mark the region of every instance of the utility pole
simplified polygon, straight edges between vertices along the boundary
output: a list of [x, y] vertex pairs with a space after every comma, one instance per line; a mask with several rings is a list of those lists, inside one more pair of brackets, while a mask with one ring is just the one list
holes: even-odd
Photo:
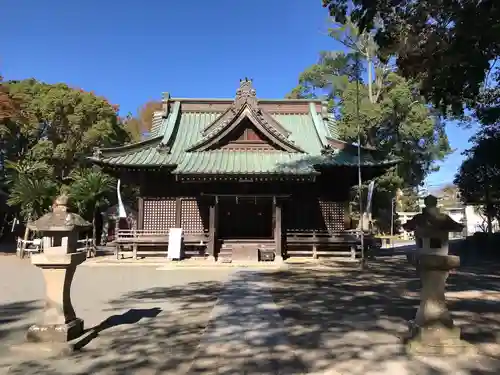
[[492, 228], [491, 207], [492, 203], [491, 202], [490, 192], [489, 185], [489, 178], [486, 179], [485, 190], [485, 201], [486, 205], [487, 225], [487, 229], [489, 235], [493, 232]]
[[362, 185], [361, 157], [361, 141], [360, 110], [360, 95], [359, 91], [360, 71], [360, 62], [359, 51], [356, 54], [356, 110], [357, 132], [357, 136], [358, 156], [357, 160], [358, 168], [358, 188], [359, 206], [359, 210], [360, 220], [359, 218], [360, 234], [361, 258], [361, 269], [365, 268], [365, 260], [364, 237], [364, 227]]
[[[396, 198], [392, 198], [391, 201], [391, 225], [390, 232], [391, 237], [393, 237], [394, 233], [394, 210]], [[392, 242], [392, 239], [391, 240]]]

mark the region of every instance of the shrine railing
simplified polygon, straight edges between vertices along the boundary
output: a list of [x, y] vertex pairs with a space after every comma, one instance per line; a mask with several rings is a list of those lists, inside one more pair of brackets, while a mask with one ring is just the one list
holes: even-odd
[[[116, 237], [115, 241], [119, 243], [147, 242], [164, 243], [168, 243], [169, 230], [161, 230], [139, 229], [117, 229]], [[183, 237], [186, 239], [192, 239], [196, 236], [196, 239], [205, 237], [208, 235], [208, 231], [201, 232], [196, 230], [183, 230]]]
[[355, 243], [359, 242], [359, 240], [356, 232], [344, 231], [335, 231], [317, 230], [295, 231], [291, 230], [286, 232], [286, 239], [287, 243], [292, 244], [296, 243], [298, 244], [302, 243], [313, 244], [315, 243], [319, 244], [324, 243]]
[[359, 257], [359, 250], [360, 240], [356, 233], [344, 231], [310, 230], [298, 231], [288, 230], [286, 233], [286, 252], [288, 257], [309, 257], [318, 258], [319, 256], [330, 257], [354, 260]]

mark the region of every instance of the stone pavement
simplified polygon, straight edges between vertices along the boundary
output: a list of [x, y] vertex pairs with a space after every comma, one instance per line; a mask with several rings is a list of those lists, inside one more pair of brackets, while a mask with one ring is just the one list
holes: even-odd
[[[376, 324], [386, 325], [387, 332], [376, 331], [356, 322], [359, 318], [356, 313], [345, 309], [344, 318], [349, 324], [350, 329], [343, 334], [324, 332], [320, 350], [309, 348], [306, 342], [298, 346], [296, 340], [289, 340], [300, 331], [306, 334], [311, 333], [311, 327], [284, 324], [284, 320], [279, 313], [281, 308], [276, 305], [270, 292], [267, 275], [253, 271], [237, 272], [233, 278], [227, 281], [212, 312], [210, 322], [203, 336], [190, 373], [217, 374], [319, 374], [346, 375], [464, 375], [495, 374], [500, 372], [500, 365], [497, 361], [482, 355], [470, 355], [459, 357], [437, 358], [410, 357], [405, 353], [401, 338], [392, 333], [393, 322], [387, 320], [383, 322], [374, 311], [371, 320]], [[305, 310], [314, 309], [313, 303], [314, 295], [311, 293], [311, 306], [304, 305], [296, 307]], [[335, 293], [331, 290], [324, 289], [322, 293]], [[351, 355], [350, 351], [357, 351], [357, 355]], [[364, 306], [365, 311], [371, 306]]]
[[306, 373], [306, 369], [294, 354], [288, 341], [283, 321], [268, 289], [260, 274], [250, 271], [239, 271], [231, 279], [226, 282], [226, 286], [219, 296], [218, 302], [212, 311], [210, 322], [202, 338], [192, 369], [192, 373], [215, 374], [299, 374]]

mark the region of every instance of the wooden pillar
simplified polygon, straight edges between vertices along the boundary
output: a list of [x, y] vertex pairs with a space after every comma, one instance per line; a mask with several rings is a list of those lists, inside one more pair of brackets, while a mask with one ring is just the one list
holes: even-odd
[[355, 245], [351, 245], [350, 248], [351, 255], [351, 259], [354, 260], [356, 259], [356, 250], [357, 246]]
[[142, 230], [144, 229], [145, 216], [144, 207], [144, 196], [147, 196], [146, 192], [145, 183], [145, 173], [143, 172], [139, 172], [139, 193], [137, 209], [137, 215], [138, 213], [137, 222], [137, 229]]
[[273, 202], [275, 213], [274, 211], [275, 221], [274, 233], [275, 247], [275, 260], [279, 262], [283, 260], [283, 255], [282, 232], [282, 210], [281, 203], [273, 196]]
[[139, 198], [138, 196], [138, 212], [137, 225], [137, 229], [142, 230], [144, 229], [144, 199], [141, 195]]
[[137, 260], [137, 256], [138, 246], [135, 242], [133, 245], [133, 259], [136, 260]]
[[312, 242], [313, 240], [312, 250], [312, 255], [313, 259], [318, 259], [317, 248], [317, 241], [316, 230], [313, 230], [313, 235]]
[[182, 199], [179, 197], [177, 197], [176, 200], [175, 219], [175, 227], [177, 228], [181, 228], [182, 226]]
[[351, 221], [350, 206], [349, 201], [345, 201], [343, 204], [344, 214], [344, 229], [352, 229], [351, 226]]
[[215, 261], [215, 253], [217, 237], [217, 213], [218, 199], [216, 196], [212, 202], [210, 202], [209, 211], [209, 240], [207, 245], [208, 259], [214, 261]]

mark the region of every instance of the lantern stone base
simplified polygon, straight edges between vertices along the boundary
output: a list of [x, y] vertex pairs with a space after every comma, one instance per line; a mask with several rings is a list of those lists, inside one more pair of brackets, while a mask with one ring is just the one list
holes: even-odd
[[33, 255], [32, 260], [33, 264], [41, 269], [45, 281], [46, 291], [44, 308], [37, 323], [31, 326], [28, 330], [26, 337], [27, 341], [34, 343], [46, 342], [47, 343], [62, 343], [70, 341], [82, 335], [84, 331], [84, 325], [83, 320], [77, 317], [74, 310], [71, 299], [71, 286], [76, 269], [78, 265], [85, 261], [86, 257], [86, 253], [54, 254], [44, 254]]
[[26, 359], [47, 359], [57, 357], [62, 357], [69, 356], [76, 351], [75, 345], [70, 342], [62, 343], [55, 343], [41, 342], [37, 343], [27, 342], [23, 342], [25, 343], [13, 345], [9, 348], [13, 356], [18, 356], [25, 360]]
[[71, 341], [81, 336], [84, 332], [84, 323], [82, 319], [76, 318], [68, 323], [62, 324], [49, 325], [33, 324], [28, 330], [26, 337], [27, 341], [36, 343], [39, 342], [45, 342], [62, 343]]
[[[49, 327], [40, 327], [41, 331], [45, 331], [45, 334], [40, 334], [35, 330], [33, 325], [28, 331], [26, 341], [19, 344], [10, 345], [9, 349], [12, 351], [12, 354], [21, 356], [23, 359], [30, 358], [43, 359], [48, 358], [69, 356], [83, 347], [96, 337], [96, 331], [91, 329], [83, 332], [83, 321], [76, 319], [80, 322], [68, 323], [69, 327], [65, 327], [67, 335], [52, 334], [53, 330]], [[71, 338], [71, 341], [63, 341], [63, 340]], [[54, 326], [54, 331], [58, 328]]]
[[446, 327], [442, 326], [426, 327], [419, 327], [411, 323], [409, 336], [406, 340], [406, 350], [408, 354], [416, 355], [441, 356], [452, 356], [473, 353], [474, 349], [472, 345], [460, 339], [460, 329], [457, 327]]
[[460, 329], [455, 326], [451, 315], [446, 305], [445, 296], [445, 286], [450, 270], [457, 268], [460, 264], [460, 258], [456, 256], [427, 254], [422, 254], [411, 259], [419, 272], [422, 284], [419, 307], [414, 321], [409, 323], [409, 334], [406, 338], [406, 348], [408, 353], [422, 355], [459, 355], [471, 351], [472, 346], [466, 342], [460, 339]]

